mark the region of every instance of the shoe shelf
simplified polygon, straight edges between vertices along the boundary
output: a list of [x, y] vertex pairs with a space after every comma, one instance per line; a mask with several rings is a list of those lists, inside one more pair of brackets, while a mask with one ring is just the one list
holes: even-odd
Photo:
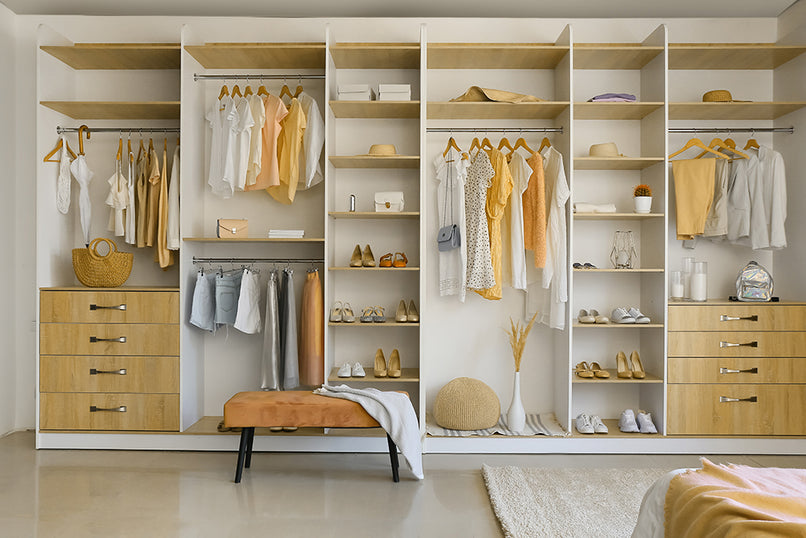
[[340, 219], [383, 219], [410, 218], [419, 219], [420, 213], [418, 212], [328, 212], [329, 216]]
[[352, 323], [340, 322], [328, 322], [328, 326], [341, 327], [359, 327], [363, 328], [384, 327], [420, 327], [420, 322], [399, 322], [395, 321], [395, 318], [386, 318], [386, 321], [381, 323], [371, 322], [373, 323], [365, 322], [363, 323], [358, 320], [358, 316], [356, 316], [356, 321]]
[[660, 218], [664, 217], [664, 213], [595, 213], [572, 213], [574, 220], [640, 220], [645, 219]]
[[664, 273], [664, 268], [647, 268], [625, 269], [599, 268], [573, 268], [573, 272], [584, 273]]
[[576, 102], [574, 105], [574, 119], [585, 120], [638, 120], [663, 107], [664, 102]]
[[669, 103], [669, 120], [773, 120], [802, 108], [806, 106], [806, 102], [800, 101], [796, 102], [685, 102]]
[[531, 103], [474, 102], [427, 102], [427, 119], [473, 119], [477, 120], [494, 119], [520, 119], [524, 120], [537, 119], [554, 119], [569, 107], [569, 101], [546, 101]]
[[628, 378], [617, 378], [618, 369], [603, 369], [610, 374], [610, 378], [582, 378], [577, 375], [573, 375], [573, 383], [586, 384], [622, 384], [663, 383], [663, 379], [646, 372], [644, 379]]
[[573, 160], [575, 170], [642, 170], [656, 164], [664, 162], [664, 157], [639, 157], [635, 158], [627, 157], [577, 157]]
[[284, 43], [277, 43], [208, 43], [198, 46], [186, 45], [185, 50], [207, 69], [325, 69], [325, 42], [296, 42]]
[[401, 168], [414, 169], [419, 168], [420, 160], [420, 156], [413, 156], [403, 155], [384, 157], [357, 155], [355, 156], [330, 156], [329, 159], [335, 168], [385, 169]]
[[402, 368], [400, 377], [396, 378], [384, 377], [380, 378], [374, 377], [372, 367], [365, 367], [366, 377], [338, 377], [337, 373], [340, 368], [332, 368], [328, 380], [330, 382], [343, 382], [347, 381], [352, 382], [370, 383], [407, 382], [420, 382], [419, 368]]
[[243, 238], [191, 237], [184, 237], [183, 241], [194, 242], [245, 243], [277, 242], [278, 243], [324, 243], [324, 238], [255, 238], [251, 237], [247, 238]]
[[663, 52], [664, 46], [645, 46], [640, 44], [620, 43], [575, 43], [574, 48], [574, 69], [600, 69], [604, 70], [625, 69], [640, 69]]
[[420, 69], [420, 43], [336, 43], [329, 49], [336, 68], [343, 69]]
[[601, 324], [589, 323], [583, 324], [575, 321], [573, 324], [574, 329], [583, 328], [612, 329], [629, 329], [652, 328], [663, 328], [665, 324], [659, 323], [646, 323], [642, 324], [634, 323], [611, 323]]
[[384, 119], [417, 119], [420, 115], [420, 101], [342, 101], [334, 100], [330, 102], [330, 106], [336, 118]]
[[427, 67], [431, 69], [554, 69], [571, 49], [567, 46], [556, 45], [551, 43], [429, 43], [427, 49]]
[[632, 433], [624, 433], [619, 430], [619, 419], [610, 419], [602, 418], [602, 421], [609, 431], [607, 434], [582, 434], [578, 432], [573, 424], [571, 427], [571, 438], [585, 438], [589, 439], [616, 438], [661, 438], [663, 437], [661, 433], [652, 434]]
[[694, 43], [669, 43], [668, 62], [668, 69], [705, 70], [731, 70], [774, 69], [806, 52], [806, 46], [800, 45], [778, 45], [771, 43], [716, 43], [712, 44]]
[[402, 271], [419, 271], [420, 267], [411, 267], [413, 266], [401, 267], [348, 267], [334, 266], [329, 268], [330, 271], [383, 271], [387, 272]]
[[132, 119], [180, 120], [180, 101], [146, 102], [120, 102], [98, 101], [39, 101], [44, 106], [78, 120], [127, 120]]
[[152, 70], [165, 69], [176, 70], [180, 69], [181, 48], [179, 43], [78, 43], [67, 46], [41, 46], [40, 49], [53, 56], [74, 69], [83, 70]]

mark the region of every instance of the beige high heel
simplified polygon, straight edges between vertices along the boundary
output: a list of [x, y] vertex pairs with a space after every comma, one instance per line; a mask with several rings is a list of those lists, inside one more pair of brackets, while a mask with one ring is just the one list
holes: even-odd
[[360, 245], [357, 244], [351, 256], [349, 267], [362, 267], [362, 254], [361, 250]]
[[388, 376], [391, 378], [397, 378], [401, 377], [401, 371], [400, 358], [398, 350], [394, 349], [390, 356], [388, 367]]
[[370, 245], [367, 244], [361, 256], [362, 260], [362, 265], [365, 267], [375, 267], [376, 263]]
[[405, 323], [408, 319], [405, 300], [401, 300], [397, 308], [395, 318], [396, 323]]
[[381, 348], [378, 348], [375, 355], [374, 370], [374, 376], [379, 378], [383, 377], [387, 377], [387, 370], [386, 361]]
[[632, 378], [632, 373], [627, 362], [627, 357], [623, 351], [619, 351], [616, 358], [617, 364], [617, 378]]
[[410, 322], [415, 323], [419, 322], [419, 314], [417, 309], [413, 300], [410, 300], [409, 305], [407, 311], [407, 321]]
[[645, 379], [645, 371], [641, 362], [640, 356], [636, 350], [631, 353], [630, 359], [632, 367], [632, 377], [638, 379]]

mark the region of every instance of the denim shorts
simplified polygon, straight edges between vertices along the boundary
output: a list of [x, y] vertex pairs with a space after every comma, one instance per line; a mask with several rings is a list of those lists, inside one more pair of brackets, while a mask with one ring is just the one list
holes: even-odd
[[204, 330], [211, 331], [215, 331], [215, 297], [214, 282], [215, 274], [203, 274], [200, 272], [197, 276], [196, 284], [194, 290], [191, 310], [190, 323]]
[[215, 324], [234, 325], [237, 315], [237, 308], [240, 292], [240, 287], [243, 274], [239, 271], [235, 273], [229, 273], [222, 275], [216, 275], [215, 286]]

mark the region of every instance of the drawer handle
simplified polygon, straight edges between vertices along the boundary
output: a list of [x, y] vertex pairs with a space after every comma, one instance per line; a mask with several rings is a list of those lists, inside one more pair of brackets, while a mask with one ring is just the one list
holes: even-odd
[[111, 370], [99, 370], [91, 367], [89, 374], [92, 375], [106, 374], [123, 375], [127, 375], [127, 369]]
[[752, 396], [747, 398], [734, 398], [723, 396], [719, 398], [720, 403], [739, 402], [750, 402], [755, 403], [759, 400], [756, 396]]
[[117, 338], [99, 338], [94, 336], [90, 336], [89, 339], [90, 343], [105, 342], [111, 342], [126, 343], [126, 337], [124, 336]]
[[755, 341], [744, 343], [737, 343], [722, 341], [720, 341], [719, 348], [738, 347], [752, 347], [757, 348], [759, 342]]
[[111, 306], [101, 306], [94, 304], [90, 304], [88, 308], [92, 311], [101, 310], [113, 310], [126, 311], [128, 306], [124, 303], [119, 305]]
[[756, 367], [745, 369], [733, 369], [721, 367], [720, 370], [720, 374], [734, 374], [743, 373], [758, 374], [758, 368]]
[[103, 408], [95, 406], [90, 406], [90, 412], [117, 412], [124, 413], [128, 410], [126, 406], [122, 406], [111, 408]]
[[725, 315], [724, 314], [720, 316], [720, 321], [737, 321], [737, 320], [758, 322], [758, 315], [752, 315], [744, 317], [740, 317]]

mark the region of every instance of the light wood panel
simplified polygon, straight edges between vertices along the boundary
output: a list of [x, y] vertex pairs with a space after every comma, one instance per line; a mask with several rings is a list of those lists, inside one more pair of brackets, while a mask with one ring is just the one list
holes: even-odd
[[[771, 331], [806, 331], [806, 305], [791, 305], [768, 303], [760, 304], [744, 303], [719, 306], [715, 305], [677, 304], [671, 303], [669, 307], [669, 321], [668, 325], [670, 331]], [[723, 315], [732, 318], [751, 318], [755, 315], [756, 319], [728, 319], [722, 320]]]
[[608, 44], [596, 43], [576, 43], [574, 47], [574, 69], [640, 69], [664, 51], [664, 46], [643, 46], [639, 44], [617, 43]]
[[357, 155], [353, 156], [330, 156], [329, 159], [335, 168], [385, 169], [398, 168], [414, 169], [419, 168], [420, 159], [419, 156], [410, 156], [404, 155], [381, 157], [366, 155]]
[[407, 218], [419, 219], [420, 213], [418, 212], [410, 212], [328, 212], [329, 216], [340, 219], [384, 219]]
[[329, 322], [327, 325], [337, 327], [359, 327], [363, 328], [382, 327], [420, 327], [420, 322], [414, 323], [406, 322], [398, 323], [393, 317], [387, 318], [385, 322], [381, 323], [363, 323], [358, 320], [358, 316], [356, 316], [356, 322], [352, 323], [338, 322]]
[[341, 69], [420, 69], [420, 43], [336, 43], [330, 49], [335, 66]]
[[806, 46], [796, 45], [777, 45], [770, 43], [669, 43], [669, 69], [700, 69], [715, 70], [734, 69], [738, 70], [759, 69], [774, 69], [805, 52]]
[[[45, 323], [163, 323], [175, 324], [179, 322], [179, 291], [163, 292], [112, 291], [97, 291], [83, 287], [83, 291], [40, 291], [40, 322]], [[126, 307], [121, 311], [119, 307]]]
[[[729, 332], [725, 331], [713, 332], [701, 332], [668, 332], [668, 356], [673, 357], [793, 357], [806, 356], [806, 331], [796, 332]], [[720, 347], [720, 342], [744, 344], [750, 344], [755, 342], [755, 348], [747, 345], [726, 347]]]
[[[83, 393], [40, 393], [40, 430], [130, 430], [175, 431], [179, 430], [179, 394], [131, 394]], [[125, 412], [113, 411], [90, 411], [91, 405], [103, 409], [116, 409], [125, 405]]]
[[357, 382], [370, 384], [374, 383], [405, 382], [419, 382], [419, 368], [401, 368], [401, 377], [395, 378], [386, 377], [380, 378], [374, 377], [373, 371], [373, 367], [364, 366], [366, 376], [362, 378], [358, 377], [353, 377], [345, 378], [336, 376], [339, 368], [332, 369], [328, 378], [328, 382], [355, 383]]
[[329, 103], [336, 118], [390, 119], [415, 119], [420, 117], [420, 101], [342, 101], [334, 100]]
[[641, 170], [665, 161], [663, 157], [638, 157], [634, 158], [628, 157], [576, 157], [574, 160], [574, 168], [577, 170]]
[[[40, 353], [44, 355], [106, 355], [110, 356], [135, 355], [160, 356], [165, 355], [179, 355], [179, 324], [138, 324], [40, 323]], [[117, 339], [125, 336], [125, 342], [90, 342], [90, 336], [105, 339]]]
[[206, 43], [200, 46], [185, 46], [185, 50], [192, 56], [204, 67], [208, 69], [324, 69], [325, 65], [325, 42], [294, 42], [292, 43]]
[[574, 104], [574, 118], [585, 120], [634, 120], [641, 119], [653, 112], [663, 107], [663, 102], [578, 102]]
[[180, 101], [150, 102], [67, 101], [40, 101], [40, 104], [75, 119], [83, 120], [100, 119], [114, 119], [118, 120], [135, 119], [180, 119]]
[[[40, 392], [109, 392], [138, 393], [179, 393], [179, 357], [139, 357], [135, 356], [117, 357], [55, 356], [40, 356]], [[92, 369], [97, 370], [95, 374], [90, 373]]]
[[678, 120], [772, 120], [800, 109], [806, 106], [806, 102], [728, 102], [720, 103], [687, 102], [683, 103], [669, 103], [669, 119]]
[[78, 43], [70, 46], [40, 46], [41, 50], [45, 51], [74, 69], [135, 70], [180, 69], [181, 62], [180, 58], [181, 54], [180, 43]]
[[429, 69], [554, 69], [570, 50], [568, 46], [558, 46], [551, 43], [429, 43], [427, 49], [427, 61]]
[[334, 271], [381, 271], [386, 272], [409, 271], [419, 271], [420, 267], [414, 267], [410, 266], [399, 268], [401, 267], [345, 267], [336, 266], [332, 267], [329, 267], [329, 270]]
[[644, 384], [663, 383], [663, 380], [658, 376], [647, 373], [645, 379], [627, 378], [618, 378], [617, 373], [618, 373], [617, 369], [603, 369], [610, 373], [610, 378], [582, 378], [576, 375], [573, 375], [573, 383], [588, 384]]
[[575, 220], [639, 220], [656, 218], [660, 218], [664, 217], [664, 213], [581, 213], [577, 212], [572, 214]]
[[[806, 409], [806, 385], [765, 385], [743, 384], [725, 385], [703, 384], [669, 384], [668, 389], [668, 403], [667, 432], [671, 434], [710, 435], [806, 435], [806, 423], [803, 419]], [[757, 402], [720, 402], [721, 397], [746, 399], [753, 397], [757, 398]]]
[[797, 357], [729, 358], [697, 357], [682, 358], [678, 357], [670, 357], [668, 361], [669, 383], [806, 383], [806, 358]]
[[263, 243], [267, 242], [286, 243], [324, 243], [324, 238], [228, 238], [206, 237], [186, 237], [182, 240], [192, 242], [210, 242], [233, 243]]
[[545, 101], [534, 103], [471, 102], [427, 102], [427, 119], [433, 119], [552, 119], [556, 117], [569, 107], [569, 101]]

